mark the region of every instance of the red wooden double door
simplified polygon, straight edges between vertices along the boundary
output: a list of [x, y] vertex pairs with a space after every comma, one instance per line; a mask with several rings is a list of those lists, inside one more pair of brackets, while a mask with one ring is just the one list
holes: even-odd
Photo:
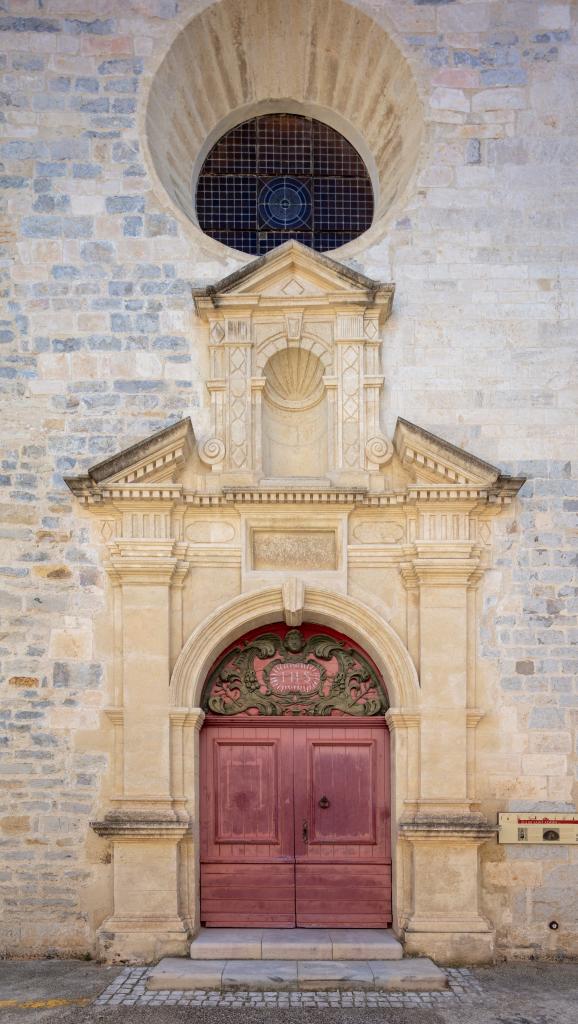
[[386, 927], [391, 921], [391, 882], [388, 733], [383, 720], [338, 718], [292, 719], [240, 716], [227, 720], [209, 715], [201, 734], [201, 922], [208, 927]]

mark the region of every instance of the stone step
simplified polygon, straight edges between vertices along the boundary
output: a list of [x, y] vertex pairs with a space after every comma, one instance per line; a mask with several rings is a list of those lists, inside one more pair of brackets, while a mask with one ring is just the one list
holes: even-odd
[[352, 960], [234, 960], [230, 959], [210, 960], [192, 960], [184, 958], [165, 958], [150, 972], [146, 983], [147, 989], [154, 991], [180, 991], [209, 989], [220, 991], [321, 991], [344, 990], [399, 991], [438, 991], [448, 988], [447, 976], [430, 960], [425, 958], [407, 959], [398, 961]]
[[230, 928], [215, 929], [202, 928], [191, 944], [190, 951], [191, 958], [197, 960], [324, 960], [401, 960], [403, 953], [402, 946], [389, 929], [237, 929]]

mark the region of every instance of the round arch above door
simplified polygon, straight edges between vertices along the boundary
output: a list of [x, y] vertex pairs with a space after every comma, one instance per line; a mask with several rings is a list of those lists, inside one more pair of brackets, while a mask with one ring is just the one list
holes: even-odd
[[383, 715], [388, 706], [385, 688], [375, 664], [356, 643], [334, 630], [309, 623], [294, 629], [278, 623], [249, 632], [223, 652], [210, 670], [202, 698], [207, 715], [201, 734], [201, 923], [210, 927], [386, 927], [391, 921], [391, 886], [389, 736]]

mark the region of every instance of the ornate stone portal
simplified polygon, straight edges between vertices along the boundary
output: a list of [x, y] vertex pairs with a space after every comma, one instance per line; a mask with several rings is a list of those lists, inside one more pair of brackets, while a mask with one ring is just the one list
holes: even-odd
[[[394, 286], [376, 283], [294, 243], [288, 243], [217, 285], [195, 292], [196, 308], [205, 326], [210, 366], [211, 435], [198, 441], [187, 418], [67, 482], [91, 521], [111, 582], [105, 627], [110, 658], [110, 705], [104, 717], [112, 760], [110, 783], [95, 830], [113, 852], [111, 911], [99, 930], [102, 953], [109, 958], [148, 958], [185, 951], [187, 937], [198, 925], [198, 733], [205, 715], [200, 706], [209, 669], [243, 632], [281, 620], [296, 629], [304, 622], [339, 630], [366, 651], [389, 687], [386, 720], [393, 735], [392, 790], [394, 927], [410, 952], [423, 952], [442, 961], [485, 961], [492, 957], [493, 932], [478, 906], [478, 852], [493, 833], [476, 800], [476, 727], [490, 703], [477, 678], [477, 591], [492, 560], [492, 518], [512, 501], [522, 482], [400, 418], [391, 443], [381, 432], [379, 420], [381, 328], [390, 311]], [[329, 655], [320, 642], [312, 660], [295, 649], [302, 699], [332, 699], [313, 666]], [[296, 692], [285, 667], [291, 658], [275, 659], [273, 652], [262, 698], [280, 707]], [[210, 700], [230, 700], [221, 680]], [[364, 694], [384, 711], [378, 690]]]

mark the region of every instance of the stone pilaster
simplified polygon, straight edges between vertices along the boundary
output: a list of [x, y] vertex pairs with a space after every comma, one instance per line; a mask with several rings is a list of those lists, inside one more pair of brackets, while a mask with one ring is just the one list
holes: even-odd
[[475, 663], [471, 649], [475, 605], [470, 596], [481, 576], [479, 552], [469, 541], [447, 543], [416, 541], [402, 572], [407, 585], [419, 591], [419, 653], [421, 692], [421, 716], [419, 746], [419, 792], [408, 791], [405, 812], [399, 826], [399, 835], [411, 848], [411, 909], [405, 927], [406, 950], [411, 953], [425, 953], [446, 962], [487, 962], [493, 955], [493, 932], [478, 907], [479, 874], [478, 853], [480, 846], [495, 834], [474, 807], [472, 786], [474, 749], [472, 733], [482, 713], [467, 706], [474, 690], [471, 675]]
[[179, 912], [180, 843], [189, 831], [189, 820], [184, 801], [182, 770], [182, 721], [169, 721], [169, 690], [171, 647], [171, 586], [180, 586], [187, 571], [186, 546], [167, 538], [141, 538], [110, 543], [107, 569], [121, 595], [118, 650], [122, 660], [122, 671], [114, 674], [122, 677], [121, 706], [106, 711], [115, 728], [115, 781], [113, 805], [102, 822], [93, 822], [94, 831], [110, 840], [112, 849], [114, 910], [99, 930], [99, 947], [107, 959], [151, 959], [159, 956], [184, 953], [188, 930]]

